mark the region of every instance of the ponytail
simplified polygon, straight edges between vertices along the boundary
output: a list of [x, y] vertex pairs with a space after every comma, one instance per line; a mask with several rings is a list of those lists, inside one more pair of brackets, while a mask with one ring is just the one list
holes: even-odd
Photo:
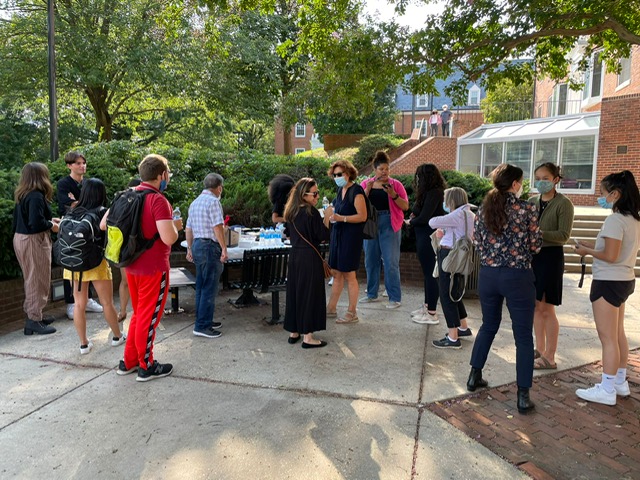
[[501, 164], [492, 173], [492, 179], [494, 187], [486, 196], [483, 202], [483, 214], [485, 223], [489, 231], [495, 235], [501, 235], [506, 227], [508, 218], [507, 216], [506, 205], [508, 196], [507, 192], [511, 189], [513, 182], [523, 179], [523, 170], [518, 167], [508, 164]]

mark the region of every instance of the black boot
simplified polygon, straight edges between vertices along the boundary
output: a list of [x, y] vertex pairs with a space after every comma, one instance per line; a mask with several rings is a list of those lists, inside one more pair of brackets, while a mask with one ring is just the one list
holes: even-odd
[[29, 319], [25, 320], [24, 335], [41, 334], [41, 335], [48, 334], [56, 333], [56, 329], [53, 327], [45, 325], [43, 322], [40, 322]]
[[50, 315], [43, 315], [42, 322], [45, 325], [49, 325], [56, 321], [55, 317], [54, 317]]
[[530, 400], [529, 392], [529, 388], [518, 387], [517, 394], [517, 408], [520, 414], [525, 414], [531, 411], [535, 408], [535, 404]]
[[478, 388], [484, 388], [488, 386], [488, 382], [482, 378], [482, 369], [479, 369], [472, 367], [469, 376], [467, 384], [467, 390], [471, 392], [475, 391]]

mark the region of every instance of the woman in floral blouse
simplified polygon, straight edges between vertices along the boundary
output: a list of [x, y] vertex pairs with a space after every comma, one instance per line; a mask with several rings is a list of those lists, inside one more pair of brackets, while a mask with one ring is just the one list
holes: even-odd
[[517, 408], [520, 413], [526, 413], [535, 407], [529, 396], [529, 390], [532, 385], [534, 358], [534, 351], [532, 330], [536, 296], [535, 279], [531, 266], [532, 256], [541, 250], [542, 238], [538, 224], [538, 215], [535, 205], [519, 198], [523, 190], [523, 170], [508, 164], [502, 164], [493, 171], [494, 188], [487, 194], [476, 218], [474, 233], [474, 242], [478, 250], [481, 261], [479, 280], [479, 293], [483, 318], [473, 349], [470, 363], [472, 368], [467, 384], [468, 391], [474, 391], [479, 387], [487, 387], [487, 382], [482, 377], [482, 371], [492, 344], [501, 322], [503, 300], [507, 299], [507, 305], [511, 318], [516, 347], [517, 395]]

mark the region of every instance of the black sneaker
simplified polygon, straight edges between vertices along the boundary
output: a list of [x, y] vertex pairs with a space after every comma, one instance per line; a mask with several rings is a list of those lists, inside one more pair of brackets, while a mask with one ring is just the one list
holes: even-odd
[[467, 330], [461, 330], [459, 327], [458, 330], [458, 337], [471, 337], [473, 334], [470, 328], [465, 329]]
[[162, 378], [171, 374], [173, 369], [172, 364], [161, 364], [155, 360], [153, 364], [149, 369], [146, 370], [141, 367], [138, 367], [138, 374], [136, 380], [140, 382], [144, 382], [158, 378]]
[[448, 336], [447, 334], [444, 338], [440, 340], [436, 340], [432, 341], [433, 346], [437, 348], [441, 348], [460, 349], [461, 347], [461, 342], [459, 339], [455, 341], [450, 340]]
[[204, 337], [209, 338], [217, 338], [221, 336], [222, 334], [223, 333], [211, 327], [204, 330], [193, 330], [193, 334], [196, 336]]
[[222, 323], [220, 322], [213, 322], [212, 324], [212, 328], [215, 329], [220, 328], [222, 327]]
[[124, 360], [120, 360], [119, 365], [116, 371], [117, 375], [127, 375], [135, 372], [139, 369], [137, 365], [131, 368], [127, 369]]

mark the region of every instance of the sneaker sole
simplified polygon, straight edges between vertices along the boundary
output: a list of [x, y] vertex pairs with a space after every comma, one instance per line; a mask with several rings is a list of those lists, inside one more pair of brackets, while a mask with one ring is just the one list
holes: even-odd
[[151, 380], [165, 377], [171, 375], [172, 371], [172, 370], [169, 372], [164, 374], [152, 375], [151, 375], [147, 377], [142, 377], [138, 376], [136, 377], [136, 381], [141, 382], [146, 382]]
[[461, 344], [460, 346], [450, 345], [452, 346], [442, 346], [436, 345], [432, 343], [432, 346], [436, 348], [443, 349], [460, 349], [462, 348]]
[[606, 401], [590, 398], [585, 398], [585, 396], [581, 396], [581, 394], [577, 392], [576, 391], [576, 396], [583, 400], [594, 403], [597, 403], [609, 406], [615, 406], [616, 404], [616, 399], [614, 396], [613, 401]]
[[218, 338], [223, 334], [217, 335], [210, 335], [200, 332], [198, 332], [194, 330], [193, 333], [194, 336], [202, 337], [207, 338]]
[[412, 318], [412, 322], [416, 323], [417, 324], [434, 325], [438, 325], [440, 321], [436, 321], [430, 320], [421, 321], [417, 320], [414, 316], [414, 318]]
[[137, 372], [137, 368], [139, 367], [135, 367], [129, 370], [123, 370], [117, 369], [116, 371], [117, 375], [123, 376], [131, 374]]

